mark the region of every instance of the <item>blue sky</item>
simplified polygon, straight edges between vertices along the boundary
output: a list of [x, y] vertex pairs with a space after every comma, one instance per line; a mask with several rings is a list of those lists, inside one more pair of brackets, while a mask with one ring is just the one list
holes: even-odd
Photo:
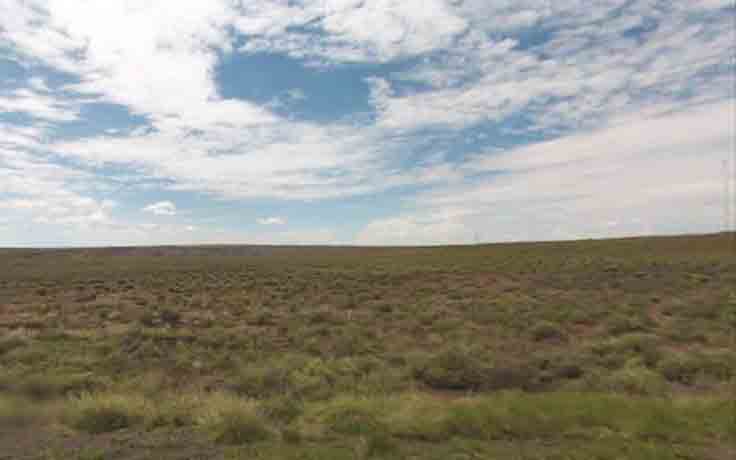
[[440, 0], [166, 1], [0, 0], [0, 246], [71, 246], [147, 244], [234, 243], [403, 245], [561, 239], [719, 231], [726, 225], [724, 201], [731, 196], [725, 177], [735, 169], [736, 8], [731, 0]]

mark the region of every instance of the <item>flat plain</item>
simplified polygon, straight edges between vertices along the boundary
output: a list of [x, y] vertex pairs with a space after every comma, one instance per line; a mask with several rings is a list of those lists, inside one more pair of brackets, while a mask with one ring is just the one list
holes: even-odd
[[68, 460], [145, 459], [688, 459], [736, 459], [736, 257], [728, 234], [712, 235], [420, 248], [372, 248], [229, 246], [83, 249], [0, 249], [0, 459]]

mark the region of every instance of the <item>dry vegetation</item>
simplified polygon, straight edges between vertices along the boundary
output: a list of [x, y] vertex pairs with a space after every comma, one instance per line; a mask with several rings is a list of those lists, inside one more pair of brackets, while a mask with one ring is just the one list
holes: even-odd
[[725, 235], [687, 237], [408, 249], [236, 247], [66, 250], [0, 250], [0, 459], [443, 459], [736, 459], [736, 353], [733, 342], [736, 325], [736, 259]]

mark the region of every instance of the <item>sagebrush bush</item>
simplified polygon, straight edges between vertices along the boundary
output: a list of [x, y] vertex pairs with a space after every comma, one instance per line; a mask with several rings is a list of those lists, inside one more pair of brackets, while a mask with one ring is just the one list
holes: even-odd
[[663, 376], [669, 381], [689, 385], [693, 384], [699, 371], [699, 363], [689, 357], [681, 355], [675, 355], [664, 359], [660, 364], [659, 368]]
[[273, 438], [274, 432], [268, 424], [266, 418], [259, 410], [259, 406], [256, 402], [228, 394], [216, 393], [200, 398], [196, 404], [197, 415], [194, 419], [196, 423], [210, 433], [216, 442], [224, 444], [248, 444]]
[[248, 366], [241, 369], [233, 383], [231, 384], [231, 388], [239, 394], [255, 398], [264, 398], [276, 394], [282, 394], [288, 392], [291, 386], [289, 370], [279, 366]]
[[363, 442], [361, 450], [362, 454], [361, 458], [367, 458], [379, 455], [385, 455], [395, 450], [396, 444], [390, 431], [390, 427], [383, 419], [386, 413], [396, 409], [394, 400], [382, 398], [367, 398], [342, 396], [330, 402], [320, 415], [320, 419], [329, 432], [344, 436], [358, 436]]
[[567, 337], [565, 333], [558, 324], [547, 321], [543, 321], [534, 325], [531, 330], [530, 333], [533, 340], [538, 342], [547, 341], [565, 341]]
[[476, 390], [481, 388], [486, 381], [489, 367], [470, 352], [461, 348], [455, 347], [443, 351], [429, 359], [415, 370], [416, 378], [431, 388], [453, 390]]
[[92, 374], [76, 374], [66, 375], [44, 374], [37, 374], [18, 379], [13, 386], [13, 390], [22, 395], [35, 400], [47, 400], [65, 396], [72, 396], [100, 389], [104, 387], [105, 383], [100, 379], [95, 378]]
[[27, 345], [27, 341], [19, 337], [9, 337], [0, 339], [0, 356], [1, 356], [17, 348], [20, 348]]
[[730, 351], [715, 351], [717, 352], [699, 353], [681, 353], [672, 355], [662, 360], [659, 365], [659, 369], [662, 374], [667, 380], [687, 385], [691, 385], [695, 383], [698, 377], [702, 377], [719, 381], [726, 381], [736, 375], [736, 356]]
[[148, 403], [141, 397], [130, 395], [109, 395], [85, 393], [78, 397], [72, 399], [65, 417], [66, 422], [75, 429], [94, 434], [104, 433], [126, 428], [143, 423], [149, 410]]
[[281, 423], [287, 424], [302, 415], [304, 411], [304, 403], [296, 398], [286, 395], [278, 396], [266, 401], [262, 402], [261, 407], [261, 412], [265, 414], [268, 418]]
[[647, 367], [655, 367], [662, 357], [661, 346], [661, 339], [655, 335], [643, 333], [632, 333], [618, 336], [601, 342], [595, 343], [589, 349], [597, 359], [599, 364], [610, 369], [615, 369], [620, 367], [632, 358], [637, 357], [641, 358]]
[[211, 424], [210, 428], [213, 432], [215, 441], [219, 443], [228, 444], [247, 444], [266, 440], [272, 437], [272, 432], [265, 424], [262, 417], [255, 412], [243, 411], [237, 408], [233, 408], [223, 411], [219, 414], [219, 418]]
[[665, 394], [667, 390], [666, 383], [660, 374], [644, 367], [633, 364], [618, 370], [604, 378], [601, 390], [617, 392], [641, 396], [657, 396]]
[[613, 335], [618, 335], [636, 332], [641, 332], [646, 330], [649, 325], [643, 317], [630, 315], [615, 314], [606, 321], [606, 326], [609, 333]]

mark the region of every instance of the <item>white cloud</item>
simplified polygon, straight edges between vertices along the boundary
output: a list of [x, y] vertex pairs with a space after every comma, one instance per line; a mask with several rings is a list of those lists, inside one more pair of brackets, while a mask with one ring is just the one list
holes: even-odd
[[619, 124], [615, 118], [608, 129], [575, 135], [498, 154], [480, 156], [472, 165], [473, 169], [482, 170], [521, 171], [556, 167], [573, 166], [577, 167], [584, 164], [586, 160], [611, 159], [622, 161], [631, 157], [640, 157], [647, 154], [664, 153], [672, 156], [688, 154], [697, 157], [702, 151], [718, 147], [721, 151], [726, 150], [732, 141], [734, 133], [733, 123], [734, 101], [697, 108], [683, 112], [652, 117], [640, 117], [635, 120], [627, 119], [625, 124]]
[[248, 103], [220, 98], [212, 76], [216, 58], [216, 49], [227, 49], [229, 42], [226, 25], [233, 20], [234, 11], [228, 1], [177, 2], [171, 1], [125, 3], [115, 2], [104, 5], [94, 2], [53, 0], [30, 5], [9, 1], [0, 6], [0, 14], [7, 18], [13, 17], [0, 37], [14, 44], [17, 51], [56, 67], [77, 74], [82, 80], [80, 84], [66, 86], [71, 90], [99, 96], [105, 100], [127, 106], [135, 113], [146, 114], [160, 125], [195, 126], [226, 122], [235, 125], [245, 125], [274, 120], [268, 111]]
[[110, 221], [110, 211], [117, 205], [113, 200], [91, 197], [89, 192], [100, 186], [99, 180], [92, 174], [86, 171], [56, 164], [46, 159], [30, 153], [42, 145], [39, 138], [44, 135], [44, 130], [37, 127], [11, 127], [0, 124], [0, 209], [3, 215], [15, 222], [29, 223], [33, 222], [63, 226], [86, 227], [98, 225]]
[[0, 112], [15, 113], [22, 113], [38, 119], [60, 122], [61, 121], [72, 121], [78, 119], [78, 109], [74, 104], [59, 98], [57, 98], [25, 89], [19, 89], [7, 95], [0, 94]]
[[261, 218], [257, 219], [257, 223], [261, 225], [271, 225], [269, 226], [278, 225], [284, 225], [286, 224], [286, 220], [280, 217], [268, 217], [264, 218]]
[[[264, 51], [274, 51], [285, 52], [297, 57], [316, 57], [330, 61], [384, 61], [426, 53], [449, 46], [454, 38], [467, 29], [467, 21], [454, 12], [448, 4], [441, 0], [378, 0], [367, 2], [356, 0], [309, 0], [301, 3], [287, 6], [278, 1], [253, 2], [243, 5], [244, 13], [234, 21], [235, 28], [245, 34], [252, 36], [241, 49], [249, 52]], [[308, 25], [317, 32], [286, 33], [288, 27]]]
[[413, 200], [415, 209], [398, 216], [371, 222], [357, 237], [357, 241], [366, 244], [410, 243], [415, 236], [419, 243], [473, 242], [478, 234], [483, 241], [541, 240], [620, 236], [654, 233], [674, 233], [698, 231], [717, 231], [721, 229], [724, 202], [722, 164], [736, 152], [733, 101], [681, 113], [635, 119], [585, 134], [580, 134], [504, 152], [481, 154], [463, 166], [472, 172], [497, 172], [480, 180], [438, 188], [421, 194]]
[[162, 216], [173, 216], [177, 214], [177, 210], [176, 206], [173, 202], [169, 201], [161, 201], [154, 203], [150, 204], [143, 208], [142, 211]]
[[[733, 62], [727, 60], [736, 37], [731, 14], [714, 15], [707, 24], [693, 21], [691, 10], [664, 6], [666, 14], [644, 2], [635, 2], [620, 11], [617, 7], [626, 2], [605, 2], [588, 8], [590, 3], [558, 2], [575, 11], [587, 11], [584, 15], [567, 17], [559, 13], [552, 16], [556, 30], [548, 43], [525, 49], [521, 42], [504, 38], [493, 39], [476, 29], [467, 34], [447, 55], [419, 66], [414, 74], [408, 70], [395, 76], [408, 80], [425, 82], [436, 88], [431, 91], [396, 95], [387, 87], [374, 94], [374, 104], [380, 113], [379, 124], [387, 129], [414, 130], [445, 126], [461, 128], [483, 122], [499, 123], [516, 115], [523, 115], [535, 130], [561, 129], [565, 130], [604, 125], [609, 117], [644, 110], [649, 106], [674, 101], [684, 105], [688, 100], [733, 98]], [[642, 22], [644, 17], [658, 21], [657, 27], [646, 35], [641, 43], [626, 33]]]

